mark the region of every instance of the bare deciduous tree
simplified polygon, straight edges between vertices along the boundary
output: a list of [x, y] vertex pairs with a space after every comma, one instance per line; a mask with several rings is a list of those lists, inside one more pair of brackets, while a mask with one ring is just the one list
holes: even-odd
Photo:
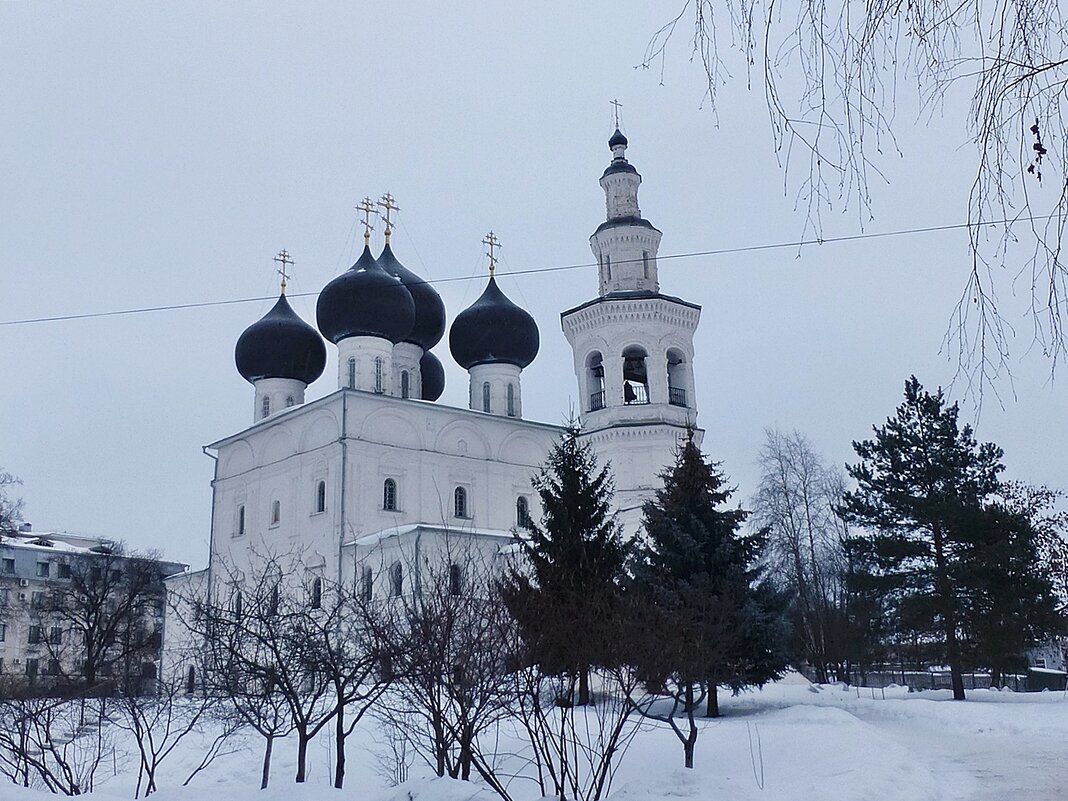
[[[692, 59], [700, 63], [707, 79], [707, 100], [715, 109], [717, 91], [730, 76], [730, 51], [741, 56], [740, 69], [763, 83], [776, 152], [788, 176], [797, 178], [799, 202], [807, 210], [806, 229], [822, 230], [821, 214], [839, 202], [856, 206], [864, 218], [872, 213], [871, 180], [885, 180], [879, 165], [888, 153], [898, 153], [894, 131], [899, 99], [911, 87], [925, 113], [933, 113], [961, 89], [972, 96], [965, 135], [974, 147], [974, 170], [966, 217], [973, 257], [943, 344], [957, 355], [961, 375], [980, 396], [985, 385], [1009, 372], [1008, 352], [1013, 326], [1001, 313], [998, 294], [1019, 287], [1028, 291], [1033, 338], [1055, 367], [1068, 347], [1063, 315], [1068, 275], [1061, 258], [1068, 221], [1066, 89], [1068, 85], [1068, 29], [1059, 1], [976, 0], [947, 6], [937, 0], [918, 0], [909, 3], [805, 0], [786, 5], [772, 0], [685, 0], [677, 14], [652, 36], [641, 66], [663, 66], [670, 42], [687, 28]], [[1007, 247], [1019, 238], [1030, 243], [1030, 259], [1022, 266], [1007, 260]], [[939, 143], [950, 152], [958, 142]]]

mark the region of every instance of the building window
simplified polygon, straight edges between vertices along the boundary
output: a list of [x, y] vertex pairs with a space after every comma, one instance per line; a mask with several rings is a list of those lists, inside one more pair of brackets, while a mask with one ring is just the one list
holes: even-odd
[[680, 350], [670, 348], [667, 352], [667, 372], [669, 395], [669, 404], [682, 407], [688, 407], [686, 390], [687, 380], [687, 371], [685, 359]]
[[361, 597], [364, 602], [369, 602], [373, 596], [373, 573], [372, 568], [368, 566], [364, 566], [362, 570], [361, 587]]
[[1, 565], [3, 574], [11, 575], [15, 573], [15, 562], [14, 558], [3, 558]]
[[49, 578], [50, 574], [50, 563], [46, 561], [44, 562], [37, 562], [36, 567], [36, 576], [39, 578]]
[[28, 629], [28, 637], [27, 642], [31, 645], [39, 644], [42, 640], [42, 627], [38, 625], [31, 625]]
[[59, 563], [57, 566], [57, 575], [59, 579], [70, 579], [72, 575], [71, 566], [67, 563]]
[[7, 588], [2, 588], [0, 591], [0, 606], [6, 606], [9, 601], [9, 592]]
[[507, 386], [507, 415], [510, 417], [516, 417], [515, 388], [514, 384], [510, 383]]
[[375, 357], [375, 380], [374, 389], [375, 393], [381, 394], [383, 391], [383, 361], [381, 357]]
[[49, 634], [49, 644], [54, 645], [58, 645], [62, 644], [62, 629], [59, 627], [52, 627]]
[[397, 511], [397, 485], [395, 480], [391, 478], [386, 478], [383, 484], [383, 510], [390, 511]]
[[321, 513], [325, 512], [326, 500], [326, 485], [325, 481], [319, 481], [316, 486], [315, 505], [315, 513]]
[[186, 685], [185, 690], [186, 694], [191, 695], [195, 692], [196, 686], [196, 672], [194, 666], [190, 665], [187, 672], [186, 679]]
[[246, 517], [244, 505], [239, 505], [237, 512], [237, 523], [234, 535], [239, 537], [245, 535]]
[[458, 596], [462, 594], [463, 586], [463, 571], [461, 566], [455, 562], [450, 565], [450, 574], [449, 582], [450, 594], [454, 596]]
[[323, 587], [322, 578], [317, 577], [313, 581], [311, 587], [310, 605], [312, 609], [322, 609], [322, 593]]
[[606, 255], [605, 258], [605, 263], [606, 279], [610, 282], [612, 278], [611, 271], [611, 265], [610, 256]]
[[276, 583], [271, 589], [268, 601], [268, 614], [271, 616], [277, 615], [279, 611], [280, 599], [280, 591], [278, 586]]
[[265, 418], [270, 415], [270, 410], [271, 406], [269, 397], [265, 396], [262, 400], [261, 407], [261, 417]]
[[403, 566], [399, 561], [393, 563], [390, 569], [390, 594], [395, 597], [400, 597], [403, 592]]
[[348, 388], [352, 389], [356, 389], [356, 359], [351, 357], [348, 361]]
[[234, 594], [232, 601], [232, 608], [233, 612], [236, 617], [241, 617], [243, 612], [243, 597], [241, 592], [237, 590]]
[[525, 496], [518, 496], [516, 503], [516, 526], [523, 528], [529, 527], [530, 522], [529, 509], [529, 502]]
[[488, 413], [491, 412], [491, 387], [489, 382], [484, 382], [482, 386], [482, 401], [483, 411]]
[[649, 277], [649, 256], [648, 251], [643, 251], [643, 277], [647, 280]]
[[294, 397], [290, 395], [286, 399], [286, 407], [289, 408], [295, 406], [295, 401]]
[[26, 676], [32, 679], [38, 675], [38, 670], [39, 662], [37, 658], [28, 658], [25, 662], [25, 672]]
[[648, 383], [646, 361], [647, 353], [642, 347], [632, 346], [624, 350], [623, 355], [624, 403], [629, 405], [634, 404], [649, 404]]
[[6, 623], [0, 623], [0, 642], [4, 642], [6, 639]]
[[454, 489], [454, 516], [458, 518], [468, 518], [468, 501], [466, 489], [459, 486]]
[[35, 609], [40, 609], [44, 606], [45, 600], [45, 592], [31, 592], [31, 606]]
[[272, 526], [280, 524], [280, 500], [273, 500], [271, 507], [270, 521]]
[[404, 399], [410, 399], [410, 373], [406, 370], [401, 372], [401, 397]]

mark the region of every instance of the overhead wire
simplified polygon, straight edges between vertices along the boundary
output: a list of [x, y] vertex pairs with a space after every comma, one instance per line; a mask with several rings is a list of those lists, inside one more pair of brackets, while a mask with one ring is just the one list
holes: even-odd
[[[1042, 218], [1021, 217], [975, 223], [958, 223], [820, 238], [812, 238], [793, 241], [730, 247], [662, 255], [655, 257], [660, 261], [739, 254], [781, 249], [833, 244], [919, 234], [998, 226]], [[0, 321], [0, 327], [102, 318], [243, 304], [274, 300], [274, 296], [265, 296], [182, 303], [93, 312], [47, 316]], [[498, 276], [522, 276], [594, 268], [598, 266], [595, 261], [572, 264], [496, 271]], [[423, 279], [426, 284], [441, 284], [477, 280], [482, 275], [467, 275]], [[318, 292], [288, 293], [291, 298], [315, 296]], [[616, 263], [637, 263], [643, 259], [623, 260]]]

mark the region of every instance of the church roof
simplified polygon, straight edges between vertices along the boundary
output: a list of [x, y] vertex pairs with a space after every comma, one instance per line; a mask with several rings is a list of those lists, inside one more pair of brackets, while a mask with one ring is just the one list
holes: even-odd
[[455, 360], [466, 370], [478, 364], [505, 363], [524, 368], [532, 362], [539, 350], [540, 338], [536, 322], [530, 314], [513, 303], [499, 288], [492, 275], [485, 290], [475, 302], [456, 317], [450, 329], [450, 349]]
[[389, 274], [399, 279], [410, 292], [415, 306], [415, 317], [413, 327], [403, 340], [417, 345], [427, 351], [440, 341], [444, 333], [446, 324], [444, 304], [433, 286], [400, 263], [387, 242], [377, 262]]
[[416, 318], [416, 308], [411, 292], [400, 280], [384, 270], [371, 255], [369, 246], [365, 245], [364, 251], [352, 267], [328, 283], [320, 293], [316, 308], [316, 316], [319, 329], [327, 339], [336, 344], [349, 337], [368, 336], [383, 338], [395, 343], [401, 342], [412, 333]]
[[240, 374], [251, 383], [266, 378], [294, 379], [309, 385], [322, 374], [326, 363], [326, 350], [318, 332], [296, 314], [282, 293], [272, 309], [262, 318], [245, 329], [235, 345], [235, 363]]

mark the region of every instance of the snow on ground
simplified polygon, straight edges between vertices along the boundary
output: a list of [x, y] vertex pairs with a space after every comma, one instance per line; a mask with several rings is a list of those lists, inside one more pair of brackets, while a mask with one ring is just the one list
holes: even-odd
[[[876, 690], [811, 685], [794, 677], [759, 690], [721, 699], [723, 718], [702, 723], [693, 771], [682, 768], [682, 748], [671, 732], [658, 724], [645, 724], [618, 769], [610, 801], [719, 801], [988, 801], [1029, 797], [1044, 799], [1064, 798], [1068, 780], [1068, 700], [1064, 693], [1019, 694], [993, 691], [970, 691], [967, 703], [952, 702], [949, 691], [908, 692], [903, 688]], [[364, 720], [349, 741], [346, 789], [331, 790], [332, 742], [324, 735], [311, 744], [309, 784], [294, 786], [295, 740], [277, 744], [269, 791], [258, 791], [261, 752], [258, 738], [244, 737], [237, 752], [217, 761], [185, 787], [179, 786], [201, 757], [194, 743], [185, 744], [161, 769], [157, 801], [341, 801], [348, 798], [372, 801], [489, 801], [497, 796], [478, 785], [431, 778], [424, 767], [413, 765], [409, 782], [390, 788], [377, 755], [384, 751], [376, 722]], [[92, 801], [132, 798], [136, 763], [110, 765]], [[0, 801], [40, 801], [53, 796], [0, 784]], [[517, 785], [517, 798], [537, 798], [533, 784]]]

